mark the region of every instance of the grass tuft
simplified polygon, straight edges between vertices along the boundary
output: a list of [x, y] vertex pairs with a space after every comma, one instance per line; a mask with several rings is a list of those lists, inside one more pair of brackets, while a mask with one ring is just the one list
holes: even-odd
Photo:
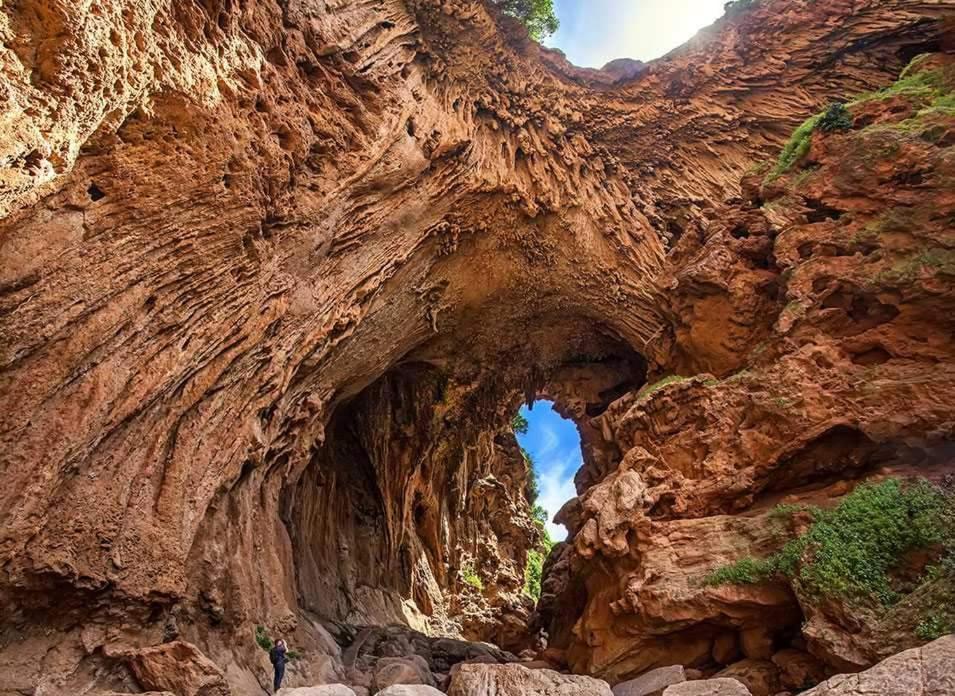
[[654, 383], [645, 385], [637, 392], [636, 400], [640, 401], [649, 397], [650, 395], [668, 385], [685, 381], [690, 378], [677, 375], [672, 375], [663, 378]]

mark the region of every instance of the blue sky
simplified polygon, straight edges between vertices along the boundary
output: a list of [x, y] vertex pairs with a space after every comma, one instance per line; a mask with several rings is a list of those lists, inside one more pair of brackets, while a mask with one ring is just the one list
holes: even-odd
[[688, 40], [701, 28], [710, 24], [723, 15], [725, 0], [555, 0], [555, 6], [561, 25], [557, 33], [545, 41], [547, 45], [561, 49], [573, 63], [579, 66], [599, 68], [615, 58], [632, 58], [647, 61], [661, 56]]
[[[540, 493], [537, 503], [547, 510], [549, 520], [570, 499], [576, 495], [573, 477], [582, 464], [579, 433], [573, 422], [562, 418], [553, 410], [551, 402], [537, 400], [532, 410], [523, 405], [521, 412], [529, 422], [528, 434], [516, 436], [520, 444], [531, 456], [538, 474]], [[566, 539], [567, 531], [563, 526], [548, 522], [547, 528], [555, 542]]]

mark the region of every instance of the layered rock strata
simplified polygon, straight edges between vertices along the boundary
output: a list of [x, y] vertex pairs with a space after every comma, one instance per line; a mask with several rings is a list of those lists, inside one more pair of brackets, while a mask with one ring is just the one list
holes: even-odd
[[[869, 220], [935, 191], [934, 209], [945, 210], [950, 144], [943, 132], [931, 155], [905, 140], [897, 171], [876, 167], [863, 179], [823, 176], [802, 182], [815, 192], [768, 209], [732, 201], [747, 167], [775, 153], [798, 122], [830, 101], [887, 85], [913, 56], [942, 46], [946, 0], [768, 0], [726, 18], [668, 57], [633, 72], [586, 73], [528, 41], [522, 27], [479, 2], [422, 0], [208, 2], [27, 0], [0, 9], [0, 99], [0, 337], [0, 600], [9, 608], [0, 625], [0, 692], [149, 689], [134, 666], [138, 655], [196, 645], [235, 693], [258, 693], [269, 668], [253, 639], [256, 625], [294, 637], [316, 672], [337, 649], [322, 625], [403, 621], [431, 631], [518, 644], [527, 606], [520, 597], [524, 553], [536, 540], [524, 490], [526, 473], [507, 423], [522, 398], [551, 394], [582, 423], [588, 453], [577, 538], [549, 567], [564, 566], [570, 598], [552, 611], [551, 633], [579, 670], [622, 676], [611, 634], [629, 636], [631, 619], [608, 618], [645, 553], [664, 548], [647, 529], [748, 509], [762, 494], [869, 468], [903, 446], [931, 457], [950, 438], [948, 290], [931, 263], [861, 294], [848, 287], [854, 263], [814, 241], [846, 231], [818, 217], [833, 209]], [[645, 400], [635, 393], [650, 372], [727, 377], [748, 365], [785, 394], [743, 389], [745, 375], [713, 389], [704, 377]], [[633, 474], [655, 490], [653, 507], [589, 509], [618, 479]], [[848, 138], [814, 143], [818, 162], [852, 161]], [[930, 224], [909, 234], [935, 244], [945, 222], [926, 211]], [[806, 415], [773, 411], [775, 397], [806, 399]], [[783, 587], [768, 603], [786, 616], [797, 606]], [[742, 517], [731, 524], [756, 545], [762, 533]], [[592, 584], [607, 569], [620, 583], [613, 592]], [[666, 423], [683, 422], [684, 439], [665, 437]], [[817, 454], [831, 449], [843, 457], [827, 470]], [[737, 443], [715, 433], [718, 426], [742, 431]]]

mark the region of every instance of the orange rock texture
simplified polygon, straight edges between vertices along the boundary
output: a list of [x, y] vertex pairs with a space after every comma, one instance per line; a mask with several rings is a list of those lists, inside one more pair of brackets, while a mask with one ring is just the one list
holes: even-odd
[[[752, 632], [768, 615], [790, 646], [806, 613], [803, 650], [833, 666], [873, 664], [880, 633], [848, 639], [839, 612], [806, 608], [789, 586], [701, 590], [691, 579], [719, 563], [774, 544], [763, 516], [774, 497], [819, 493], [884, 467], [937, 473], [950, 466], [955, 378], [952, 356], [953, 119], [950, 110], [906, 96], [851, 104], [852, 130], [812, 136], [809, 151], [779, 176], [749, 169], [774, 158], [798, 124], [827, 105], [890, 85], [912, 58], [946, 48], [950, 0], [764, 0], [734, 11], [679, 50], [646, 66], [617, 63], [603, 72], [578, 69], [529, 40], [520, 24], [472, 0], [90, 0], [26, 0], [0, 7], [0, 396], [0, 603], [0, 694], [185, 689], [261, 694], [269, 666], [253, 639], [255, 626], [294, 637], [314, 676], [336, 650], [323, 626], [404, 623], [429, 632], [522, 647], [530, 605], [521, 595], [525, 554], [539, 534], [529, 515], [525, 466], [509, 427], [520, 400], [550, 394], [580, 425], [586, 448], [578, 498], [564, 510], [575, 537], [549, 560], [548, 592], [535, 620], [574, 670], [618, 681], [660, 665], [704, 663], [703, 655], [771, 661], [784, 638]], [[156, 673], [180, 658], [191, 665], [178, 683]], [[951, 79], [951, 62], [939, 55], [918, 64]], [[649, 392], [645, 385], [671, 373], [690, 378]]]

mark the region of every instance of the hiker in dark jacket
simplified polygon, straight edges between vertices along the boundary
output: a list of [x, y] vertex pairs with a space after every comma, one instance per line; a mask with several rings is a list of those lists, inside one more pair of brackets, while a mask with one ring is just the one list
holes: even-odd
[[287, 650], [285, 641], [280, 639], [276, 643], [270, 652], [270, 660], [274, 667], [274, 691], [276, 692], [281, 688], [281, 684], [284, 676], [285, 667], [287, 659]]

